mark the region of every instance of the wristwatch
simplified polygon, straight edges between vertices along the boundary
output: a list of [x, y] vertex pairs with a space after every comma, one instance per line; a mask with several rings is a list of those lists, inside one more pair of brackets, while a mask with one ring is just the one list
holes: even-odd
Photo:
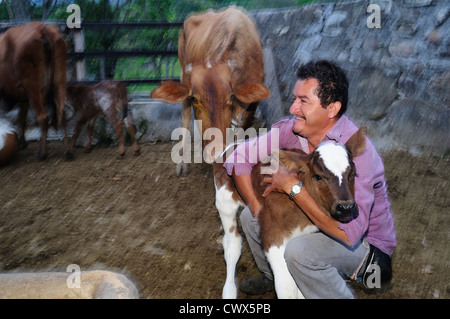
[[300, 180], [300, 182], [292, 186], [289, 196], [290, 199], [293, 200], [294, 200], [294, 197], [300, 193], [303, 186], [303, 184]]

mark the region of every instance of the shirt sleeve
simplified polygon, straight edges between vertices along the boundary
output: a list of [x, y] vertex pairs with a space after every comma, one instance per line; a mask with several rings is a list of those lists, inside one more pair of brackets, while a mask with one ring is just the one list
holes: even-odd
[[250, 139], [239, 145], [230, 156], [228, 156], [224, 164], [226, 170], [228, 175], [232, 175], [234, 168], [234, 173], [237, 175], [243, 175], [250, 174], [252, 169], [258, 162], [263, 161], [271, 155], [272, 151], [284, 148], [292, 148], [297, 140], [297, 138], [292, 131], [292, 121], [288, 118], [284, 118], [273, 125], [270, 131], [255, 138]]
[[271, 140], [272, 136], [272, 130], [265, 134], [255, 138], [250, 139], [241, 144], [239, 144], [233, 153], [229, 156], [227, 158], [223, 166], [227, 169], [227, 174], [231, 175], [234, 169], [235, 175], [243, 175], [250, 174], [253, 166], [257, 164], [260, 161], [268, 157], [272, 150]]

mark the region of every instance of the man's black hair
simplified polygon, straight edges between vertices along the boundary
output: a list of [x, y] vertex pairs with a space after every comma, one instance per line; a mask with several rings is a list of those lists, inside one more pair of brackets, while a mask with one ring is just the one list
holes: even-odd
[[345, 113], [347, 108], [348, 96], [348, 86], [349, 86], [347, 78], [345, 74], [341, 68], [328, 61], [322, 60], [314, 62], [312, 61], [300, 66], [297, 71], [297, 80], [305, 80], [310, 78], [314, 78], [320, 83], [317, 91], [317, 95], [321, 101], [321, 105], [325, 108], [331, 103], [339, 101], [341, 104], [341, 108], [338, 114], [340, 116]]

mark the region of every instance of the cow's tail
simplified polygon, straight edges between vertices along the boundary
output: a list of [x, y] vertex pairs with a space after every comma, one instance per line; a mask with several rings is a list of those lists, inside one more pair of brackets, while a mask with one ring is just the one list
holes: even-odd
[[57, 129], [58, 125], [65, 128], [64, 108], [66, 97], [66, 66], [67, 54], [66, 45], [62, 37], [56, 27], [50, 26], [44, 26], [42, 29], [42, 36], [46, 53], [48, 64], [50, 71], [50, 81], [49, 100], [51, 107], [51, 112], [52, 116], [51, 121], [52, 125]]

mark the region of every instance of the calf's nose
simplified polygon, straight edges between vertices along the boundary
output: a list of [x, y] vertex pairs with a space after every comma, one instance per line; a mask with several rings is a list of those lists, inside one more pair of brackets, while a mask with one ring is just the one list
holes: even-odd
[[337, 218], [339, 221], [348, 222], [356, 218], [359, 214], [357, 205], [353, 202], [354, 203], [345, 203], [337, 204], [336, 207], [336, 212]]

